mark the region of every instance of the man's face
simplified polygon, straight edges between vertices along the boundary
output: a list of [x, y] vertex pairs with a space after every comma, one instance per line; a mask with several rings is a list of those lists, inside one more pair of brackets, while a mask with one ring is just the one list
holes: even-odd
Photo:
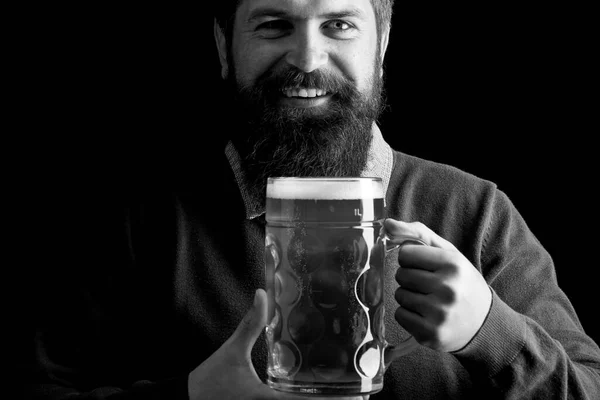
[[224, 48], [224, 41], [220, 47], [222, 62], [229, 69], [228, 80], [233, 91], [239, 117], [249, 122], [248, 129], [235, 133], [234, 142], [254, 180], [263, 181], [268, 176], [330, 176], [359, 175], [364, 165], [371, 138], [371, 125], [379, 115], [382, 103], [381, 63], [388, 35], [378, 42], [375, 16], [370, 0], [244, 0], [236, 13], [230, 51]]

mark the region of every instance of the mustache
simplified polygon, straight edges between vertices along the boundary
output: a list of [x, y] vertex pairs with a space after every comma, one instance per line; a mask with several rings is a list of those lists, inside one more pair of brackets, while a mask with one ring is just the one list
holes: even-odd
[[307, 73], [294, 68], [290, 68], [283, 71], [268, 71], [257, 79], [256, 86], [260, 90], [267, 96], [279, 96], [283, 90], [290, 88], [297, 88], [299, 87], [321, 89], [330, 94], [333, 94], [344, 99], [349, 99], [359, 94], [353, 82], [344, 77], [329, 71], [317, 70]]

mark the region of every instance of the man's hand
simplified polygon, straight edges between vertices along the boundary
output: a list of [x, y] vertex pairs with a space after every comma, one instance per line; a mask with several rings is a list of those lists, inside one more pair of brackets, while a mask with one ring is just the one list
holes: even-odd
[[[276, 391], [261, 382], [253, 367], [251, 359], [251, 351], [258, 337], [267, 323], [267, 299], [265, 290], [258, 289], [256, 293], [253, 306], [247, 313], [233, 334], [219, 349], [188, 375], [188, 392], [190, 400], [211, 399], [225, 400], [230, 399], [307, 399], [303, 396], [298, 396]], [[368, 399], [368, 396], [360, 397], [350, 399]], [[312, 395], [309, 399], [317, 399]]]
[[394, 237], [408, 236], [415, 237], [425, 242], [428, 246], [419, 245], [409, 242], [400, 246], [398, 257], [400, 266], [396, 274], [396, 280], [400, 286], [395, 293], [395, 298], [400, 307], [395, 311], [395, 319], [421, 344], [436, 350], [450, 352], [459, 350], [469, 343], [481, 327], [490, 309], [492, 296], [491, 291], [480, 272], [451, 243], [437, 235], [426, 226], [418, 222], [408, 223], [387, 219], [384, 223], [386, 234], [394, 244]]

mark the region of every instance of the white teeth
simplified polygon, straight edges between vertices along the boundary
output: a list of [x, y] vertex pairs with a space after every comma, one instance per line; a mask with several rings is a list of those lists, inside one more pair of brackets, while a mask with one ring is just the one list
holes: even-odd
[[325, 90], [313, 88], [287, 88], [282, 91], [286, 97], [293, 97], [312, 98], [326, 95], [327, 93]]

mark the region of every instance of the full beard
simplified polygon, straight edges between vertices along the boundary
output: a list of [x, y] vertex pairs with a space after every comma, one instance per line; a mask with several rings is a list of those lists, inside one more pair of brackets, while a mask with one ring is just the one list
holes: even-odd
[[[372, 80], [371, 92], [361, 94], [349, 80], [318, 70], [308, 74], [294, 69], [279, 73], [270, 71], [259, 78], [253, 87], [237, 87], [233, 79], [229, 80], [230, 87], [235, 90], [235, 110], [241, 115], [239, 121], [243, 121], [233, 135], [232, 140], [239, 154], [247, 182], [259, 195], [265, 192], [267, 178], [276, 176], [323, 177], [359, 176], [365, 167], [372, 138], [372, 124], [380, 117], [383, 107], [383, 91], [382, 78], [375, 73]], [[304, 108], [282, 106], [279, 102], [284, 87], [319, 87], [333, 94], [327, 104], [318, 107]]]

